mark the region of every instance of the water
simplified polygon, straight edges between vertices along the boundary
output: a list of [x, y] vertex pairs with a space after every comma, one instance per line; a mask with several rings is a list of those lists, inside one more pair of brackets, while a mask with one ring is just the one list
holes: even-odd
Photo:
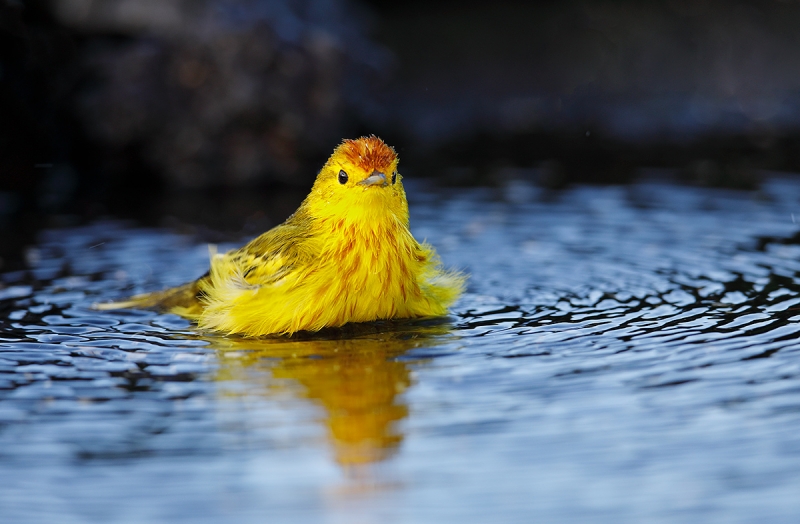
[[796, 522], [800, 515], [800, 239], [793, 214], [800, 216], [800, 180], [775, 176], [757, 193], [688, 188], [653, 181], [625, 187], [581, 187], [555, 194], [540, 194], [532, 187], [513, 185], [505, 196], [482, 190], [440, 193], [412, 190], [412, 225], [416, 235], [435, 244], [446, 263], [470, 272], [469, 290], [447, 320], [387, 322], [292, 339], [250, 340], [201, 334], [179, 317], [144, 311], [95, 312], [92, 303], [182, 282], [205, 272], [209, 249], [195, 238], [166, 230], [141, 229], [112, 222], [45, 232], [28, 255], [31, 270], [2, 275], [0, 298], [0, 510], [3, 522], [322, 522], [329, 523], [566, 522]]

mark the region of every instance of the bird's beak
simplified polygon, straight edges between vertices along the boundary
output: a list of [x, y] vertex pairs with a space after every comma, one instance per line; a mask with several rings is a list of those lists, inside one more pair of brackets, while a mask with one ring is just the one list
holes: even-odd
[[385, 174], [377, 171], [373, 171], [371, 175], [362, 181], [358, 182], [359, 185], [366, 186], [372, 186], [376, 185], [381, 186], [385, 186], [388, 184], [387, 179]]

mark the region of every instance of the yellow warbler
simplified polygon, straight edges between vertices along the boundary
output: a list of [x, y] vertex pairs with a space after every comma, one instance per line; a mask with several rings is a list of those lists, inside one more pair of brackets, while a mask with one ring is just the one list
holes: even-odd
[[444, 315], [463, 289], [466, 276], [456, 272], [444, 270], [432, 246], [416, 241], [409, 230], [408, 206], [394, 150], [376, 136], [343, 141], [334, 151], [319, 173], [310, 193], [295, 212], [282, 224], [264, 233], [243, 247], [224, 254], [212, 254], [209, 273], [196, 281], [168, 290], [135, 296], [124, 302], [95, 305], [99, 310], [134, 307], [166, 310], [194, 320], [202, 329], [253, 336], [311, 331], [357, 322], [397, 318], [432, 317]]

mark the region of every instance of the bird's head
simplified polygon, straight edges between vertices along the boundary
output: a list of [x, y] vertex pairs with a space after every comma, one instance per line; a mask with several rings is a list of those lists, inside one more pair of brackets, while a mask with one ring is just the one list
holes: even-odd
[[310, 213], [319, 218], [340, 218], [350, 221], [363, 221], [367, 224], [386, 219], [393, 216], [408, 225], [408, 206], [400, 175], [397, 171], [398, 158], [396, 152], [375, 135], [351, 140], [344, 140], [334, 151], [319, 173], [310, 194], [305, 203]]

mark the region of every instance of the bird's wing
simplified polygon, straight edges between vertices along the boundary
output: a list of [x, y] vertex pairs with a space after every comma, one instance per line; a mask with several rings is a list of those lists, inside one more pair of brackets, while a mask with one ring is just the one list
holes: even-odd
[[222, 277], [229, 284], [233, 283], [245, 288], [253, 288], [273, 284], [279, 281], [297, 268], [306, 265], [316, 257], [318, 251], [317, 246], [304, 224], [288, 221], [259, 236], [241, 248], [222, 255], [216, 255], [212, 260], [212, 280], [218, 280], [214, 277]]

